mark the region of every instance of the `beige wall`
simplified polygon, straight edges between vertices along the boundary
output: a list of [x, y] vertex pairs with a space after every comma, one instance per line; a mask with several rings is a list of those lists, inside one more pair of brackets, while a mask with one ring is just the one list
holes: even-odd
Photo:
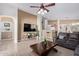
[[4, 17], [6, 16], [2, 17], [1, 16], [1, 21], [6, 22], [4, 21], [13, 22], [12, 18], [8, 17]]
[[72, 20], [60, 20], [60, 24], [68, 24], [75, 23], [79, 23], [79, 19], [74, 19]]
[[[19, 19], [19, 33], [18, 33], [20, 35], [20, 38], [23, 38], [24, 35], [24, 23], [28, 23], [28, 24], [37, 24], [37, 16], [28, 13], [21, 10], [18, 10], [18, 19]], [[20, 35], [21, 34], [21, 35]]]
[[[65, 20], [60, 20], [60, 24], [66, 24], [75, 23], [79, 23], [79, 19], [67, 20], [69, 19]], [[57, 24], [57, 20], [49, 20], [48, 23], [50, 25]]]
[[57, 24], [57, 20], [49, 20], [48, 23], [50, 25]]

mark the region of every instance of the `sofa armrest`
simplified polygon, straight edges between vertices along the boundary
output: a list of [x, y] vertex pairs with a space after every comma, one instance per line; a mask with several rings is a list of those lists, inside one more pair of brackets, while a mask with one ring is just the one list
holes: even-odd
[[79, 56], [79, 44], [75, 49], [74, 54], [75, 56]]

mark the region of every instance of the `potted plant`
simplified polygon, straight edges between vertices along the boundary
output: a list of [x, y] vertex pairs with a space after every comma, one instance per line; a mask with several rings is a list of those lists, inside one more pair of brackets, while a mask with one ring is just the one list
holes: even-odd
[[47, 49], [45, 48], [47, 48], [47, 42], [46, 37], [43, 42], [43, 48]]

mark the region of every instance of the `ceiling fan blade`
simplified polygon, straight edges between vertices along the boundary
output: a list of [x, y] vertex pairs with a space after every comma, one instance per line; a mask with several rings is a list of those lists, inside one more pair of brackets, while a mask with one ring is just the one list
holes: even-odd
[[45, 7], [48, 7], [56, 5], [54, 4], [56, 3], [52, 3], [47, 5], [43, 6]]
[[32, 8], [41, 8], [38, 6], [29, 6]]

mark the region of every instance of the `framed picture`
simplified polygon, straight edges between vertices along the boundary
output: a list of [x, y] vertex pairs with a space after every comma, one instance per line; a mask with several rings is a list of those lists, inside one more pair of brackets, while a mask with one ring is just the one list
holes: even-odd
[[10, 27], [10, 23], [4, 23], [4, 27]]

